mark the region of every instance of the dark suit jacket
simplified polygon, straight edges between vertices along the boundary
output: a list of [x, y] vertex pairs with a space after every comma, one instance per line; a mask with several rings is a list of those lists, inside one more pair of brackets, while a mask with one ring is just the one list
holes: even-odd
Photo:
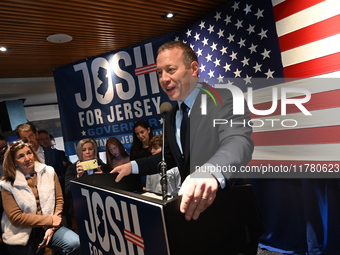
[[63, 163], [63, 159], [61, 155], [58, 150], [52, 149], [47, 147], [43, 147], [45, 158], [45, 164], [53, 167], [56, 173], [57, 174], [61, 185], [64, 187], [64, 182], [65, 178], [66, 168]]
[[[168, 169], [178, 165], [182, 180], [189, 174], [193, 172], [196, 166], [201, 166], [206, 163], [222, 166], [234, 166], [237, 168], [248, 163], [251, 159], [254, 146], [251, 137], [252, 129], [248, 124], [250, 117], [247, 112], [245, 115], [233, 115], [233, 100], [231, 92], [225, 89], [217, 90], [223, 101], [222, 105], [217, 104], [216, 106], [211, 98], [207, 96], [207, 115], [201, 116], [201, 94], [200, 92], [191, 110], [190, 117], [190, 131], [187, 132], [187, 140], [190, 136], [190, 152], [183, 157], [177, 144], [175, 134], [175, 117], [178, 106], [173, 108], [171, 112], [166, 115], [165, 141], [166, 141], [164, 149], [166, 162]], [[223, 239], [219, 241], [222, 252], [214, 252], [214, 254], [245, 254], [251, 250], [257, 250], [257, 244], [259, 236], [263, 233], [262, 221], [259, 216], [255, 199], [249, 186], [241, 186], [232, 188], [233, 184], [237, 185], [237, 176], [233, 176], [227, 172], [222, 172], [225, 178], [230, 181], [225, 192], [229, 193], [229, 199], [222, 201], [218, 196], [214, 203], [226, 203], [233, 201], [230, 205], [230, 212], [228, 216], [224, 215], [219, 217], [228, 217], [228, 219], [221, 218], [221, 225], [218, 229], [223, 229], [224, 234], [218, 235]], [[157, 172], [157, 166], [161, 159], [161, 153], [150, 157], [136, 160], [139, 167], [140, 174], [148, 174]], [[228, 120], [227, 124], [213, 126], [213, 119], [219, 119]], [[246, 112], [249, 109], [245, 106]], [[205, 212], [202, 214], [211, 214]]]
[[[190, 130], [187, 130], [187, 139], [190, 139], [190, 155], [182, 156], [176, 141], [175, 132], [175, 118], [178, 107], [174, 107], [170, 113], [166, 114], [165, 141], [165, 158], [168, 169], [178, 166], [180, 171], [182, 180], [190, 173], [194, 172], [196, 166], [200, 166], [206, 163], [222, 166], [232, 166], [239, 167], [246, 164], [250, 161], [254, 146], [251, 137], [252, 129], [248, 124], [250, 117], [247, 113], [244, 115], [233, 115], [233, 100], [231, 92], [226, 89], [217, 90], [221, 97], [223, 103], [216, 106], [211, 98], [207, 96], [207, 115], [201, 115], [201, 96], [202, 92], [200, 92], [191, 110], [190, 117]], [[140, 174], [144, 175], [157, 172], [157, 166], [161, 159], [161, 154], [159, 154], [146, 158], [136, 160], [139, 167]], [[227, 124], [213, 126], [213, 119], [219, 119], [228, 120]], [[232, 176], [227, 172], [223, 172], [224, 176], [228, 179]], [[233, 125], [229, 124], [233, 120]], [[236, 123], [245, 123], [245, 125]]]

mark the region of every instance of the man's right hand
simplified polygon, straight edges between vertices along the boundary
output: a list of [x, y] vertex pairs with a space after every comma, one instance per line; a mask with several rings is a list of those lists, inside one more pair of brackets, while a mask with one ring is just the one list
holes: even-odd
[[118, 173], [118, 175], [115, 180], [117, 182], [119, 182], [123, 177], [131, 174], [132, 172], [132, 165], [130, 162], [116, 167], [109, 173]]

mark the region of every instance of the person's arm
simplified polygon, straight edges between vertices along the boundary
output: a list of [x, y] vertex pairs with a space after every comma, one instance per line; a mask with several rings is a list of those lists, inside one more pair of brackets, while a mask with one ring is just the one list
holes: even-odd
[[[225, 90], [220, 93], [223, 95], [223, 105], [217, 108], [211, 105], [208, 109], [215, 109], [209, 114], [208, 123], [215, 119], [219, 119], [228, 120], [228, 125], [220, 125], [216, 127], [209, 125], [202, 126], [200, 130], [202, 132], [197, 132], [198, 137], [203, 137], [204, 133], [211, 134], [210, 140], [202, 140], [207, 143], [202, 145], [204, 146], [199, 153], [200, 157], [195, 156], [195, 160], [204, 159], [207, 152], [214, 152], [202, 165], [217, 166], [234, 166], [237, 168], [248, 163], [251, 159], [254, 146], [251, 138], [252, 128], [247, 124], [251, 117], [247, 113], [244, 115], [233, 115], [233, 102], [231, 93]], [[213, 203], [218, 189], [221, 184], [232, 177], [232, 173], [224, 172], [215, 175], [216, 171], [201, 171], [198, 169], [187, 177], [184, 181], [180, 190], [179, 194], [182, 194], [182, 199], [180, 207], [181, 212], [185, 214], [186, 220], [197, 219], [202, 212]], [[217, 129], [212, 130], [213, 127]]]
[[77, 176], [76, 163], [73, 164], [68, 166], [66, 171], [65, 178], [65, 197], [71, 197], [71, 192], [70, 181], [73, 180], [77, 179]]
[[8, 218], [12, 225], [16, 226], [29, 227], [34, 227], [59, 226], [61, 219], [58, 225], [56, 218], [58, 216], [52, 215], [41, 215], [25, 213], [20, 209], [11, 193], [5, 189], [2, 189], [1, 193], [2, 197], [4, 210]]

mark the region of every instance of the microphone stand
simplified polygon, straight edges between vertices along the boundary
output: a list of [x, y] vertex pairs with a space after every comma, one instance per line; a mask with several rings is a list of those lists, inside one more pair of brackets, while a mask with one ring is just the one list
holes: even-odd
[[167, 200], [167, 192], [168, 188], [167, 177], [167, 164], [166, 164], [164, 155], [165, 135], [165, 114], [163, 117], [163, 127], [162, 146], [162, 159], [160, 163], [161, 174], [161, 178], [160, 182], [162, 191], [162, 196], [163, 200]]

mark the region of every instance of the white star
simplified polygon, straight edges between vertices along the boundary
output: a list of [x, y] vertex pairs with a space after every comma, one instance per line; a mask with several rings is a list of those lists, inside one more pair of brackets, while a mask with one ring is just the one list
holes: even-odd
[[199, 35], [196, 31], [195, 37], [194, 35], [195, 41], [201, 40], [200, 39], [200, 33]]
[[212, 51], [217, 50], [217, 45], [219, 44], [214, 43], [210, 46], [212, 50]]
[[201, 30], [204, 28], [205, 28], [205, 22], [203, 21], [202, 20], [199, 26]]
[[249, 65], [249, 62], [250, 58], [248, 58], [244, 57], [245, 58], [241, 61], [243, 64], [243, 68], [245, 65]]
[[234, 36], [236, 36], [229, 33], [229, 37], [226, 39], [230, 42], [229, 43], [232, 41], [234, 41]]
[[247, 15], [249, 12], [251, 12], [251, 9], [252, 5], [248, 6], [250, 5], [246, 4], [246, 8], [244, 10]]
[[82, 136], [86, 136], [86, 131], [84, 129], [82, 132], [81, 130]]
[[163, 118], [160, 118], [159, 121], [160, 124], [162, 125], [164, 121]]
[[232, 16], [228, 16], [227, 14], [226, 19], [223, 20], [226, 22], [226, 26], [228, 23], [231, 23], [231, 20]]
[[261, 18], [259, 17], [264, 17], [263, 14], [264, 10], [262, 10], [258, 9], [257, 13], [254, 15], [257, 16], [257, 19]]
[[219, 29], [219, 32], [217, 33], [219, 36], [219, 38], [224, 36], [224, 30]]
[[270, 58], [269, 55], [269, 54], [271, 51], [272, 50], [267, 51], [265, 48], [263, 53], [260, 54], [263, 55], [263, 59], [267, 58], [266, 57]]
[[237, 23], [234, 25], [237, 27], [237, 31], [240, 27], [244, 27], [242, 25], [243, 20], [237, 20]]
[[237, 77], [241, 77], [240, 74], [242, 71], [240, 70], [238, 70], [238, 67], [235, 72], [233, 72], [235, 75], [235, 79]]
[[177, 35], [174, 40], [175, 41], [179, 41], [179, 37]]
[[187, 37], [190, 37], [191, 35], [192, 30], [190, 30], [188, 29], [186, 33]]
[[249, 34], [254, 33], [255, 32], [254, 28], [256, 27], [249, 24], [249, 28], [245, 30], [249, 32]]
[[245, 38], [244, 41], [241, 37], [240, 40], [237, 44], [239, 44], [239, 45], [241, 49], [244, 45], [245, 47], [245, 40], [246, 42]]
[[222, 49], [220, 50], [222, 54], [223, 55], [227, 53], [227, 48], [229, 47], [222, 46]]
[[190, 46], [194, 52], [194, 47], [196, 47], [192, 44], [190, 44]]
[[267, 75], [267, 79], [271, 78], [275, 78], [273, 76], [273, 73], [276, 71], [270, 71], [272, 70], [268, 69], [268, 72], [264, 73]]
[[247, 73], [246, 78], [242, 79], [245, 80], [246, 83], [244, 84], [252, 83], [251, 80], [252, 77], [248, 76], [248, 75]]
[[232, 58], [232, 62], [234, 59], [237, 59], [237, 55], [236, 57], [237, 53], [235, 53], [233, 50], [231, 55], [228, 55]]
[[198, 51], [197, 49], [196, 53], [198, 57], [201, 56], [202, 56], [202, 49], [198, 48]]
[[199, 68], [201, 72], [205, 71], [205, 67], [207, 67], [201, 63], [201, 66]]
[[214, 71], [210, 70], [208, 74], [210, 78], [214, 77]]
[[211, 57], [213, 56], [208, 53], [206, 57], [205, 57], [207, 62], [212, 61]]
[[210, 40], [204, 37], [203, 42], [202, 40], [203, 46], [208, 45], [208, 40]]
[[263, 30], [261, 27], [261, 31], [258, 35], [262, 36], [261, 37], [261, 41], [263, 38], [264, 37], [268, 38], [267, 37], [266, 32], [267, 34], [268, 30]]
[[215, 67], [220, 66], [220, 61], [222, 60], [215, 58], [215, 62], [214, 60]]
[[224, 67], [223, 67], [225, 70], [225, 72], [232, 70], [230, 68], [231, 64], [229, 64], [226, 62]]
[[239, 2], [235, 2], [233, 6], [231, 7], [234, 9], [234, 13], [238, 8], [239, 10]]
[[257, 52], [256, 49], [256, 47], [259, 45], [255, 45], [252, 43], [251, 47], [247, 48], [250, 50], [250, 53]]
[[233, 85], [234, 82], [233, 82], [228, 79], [228, 83], [225, 85]]
[[216, 12], [216, 15], [214, 17], [217, 22], [220, 18], [221, 20], [221, 12]]
[[255, 69], [255, 73], [257, 73], [257, 71], [261, 72], [261, 68], [262, 64], [261, 65], [256, 62], [256, 65], [252, 67]]
[[224, 75], [223, 77], [220, 73], [219, 76], [217, 79], [218, 79], [218, 83], [223, 83]]
[[210, 25], [209, 24], [209, 29], [207, 29], [209, 32], [210, 35], [213, 31], [214, 33], [214, 26]]

